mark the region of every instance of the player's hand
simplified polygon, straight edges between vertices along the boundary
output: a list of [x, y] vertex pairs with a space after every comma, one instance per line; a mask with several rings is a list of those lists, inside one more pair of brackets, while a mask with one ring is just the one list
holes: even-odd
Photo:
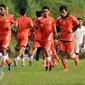
[[85, 47], [85, 43], [83, 43], [81, 47], [84, 48]]
[[54, 36], [56, 39], [58, 37], [58, 33], [55, 33]]
[[68, 33], [72, 33], [73, 31], [72, 30], [68, 30]]
[[8, 30], [11, 30], [11, 27], [8, 27]]

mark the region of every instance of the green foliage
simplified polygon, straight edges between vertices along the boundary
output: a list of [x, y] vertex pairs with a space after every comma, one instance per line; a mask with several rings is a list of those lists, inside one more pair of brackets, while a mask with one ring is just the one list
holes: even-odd
[[55, 18], [59, 16], [59, 11], [58, 11], [60, 6], [62, 5], [66, 5], [70, 10], [71, 14], [77, 17], [81, 17], [81, 18], [85, 19], [85, 15], [84, 17], [85, 13], [85, 10], [84, 12], [85, 6], [84, 8], [85, 2], [84, 0], [0, 0], [0, 3], [2, 3], [6, 4], [9, 8], [9, 13], [13, 14], [15, 18], [19, 16], [19, 12], [20, 8], [23, 8], [21, 7], [27, 8], [27, 14], [34, 19], [35, 19], [35, 13], [37, 10], [41, 10], [42, 7], [47, 5], [48, 6], [50, 7], [51, 11], [51, 16], [53, 16]]

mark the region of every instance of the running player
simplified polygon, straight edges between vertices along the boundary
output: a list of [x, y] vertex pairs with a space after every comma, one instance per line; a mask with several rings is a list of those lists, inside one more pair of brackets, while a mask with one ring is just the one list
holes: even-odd
[[38, 19], [39, 21], [40, 17], [41, 19], [42, 13], [41, 11], [36, 11], [36, 14], [37, 18], [34, 22], [34, 28], [33, 26], [34, 33], [33, 31], [34, 38], [33, 45], [32, 50], [33, 48], [29, 62], [30, 66], [31, 65], [33, 57], [34, 57], [34, 55], [37, 51], [38, 47], [42, 47], [40, 45], [41, 35], [40, 28], [36, 29], [35, 30], [35, 26]]
[[40, 44], [46, 54], [46, 60], [45, 58], [46, 62], [46, 68], [45, 66], [46, 70], [51, 70], [52, 65], [52, 61], [50, 51], [51, 45], [53, 41], [53, 31], [56, 37], [57, 32], [56, 34], [56, 29], [55, 22], [53, 18], [49, 16], [50, 11], [49, 7], [45, 6], [42, 8], [43, 16], [42, 15], [41, 19], [37, 20], [36, 27], [35, 25], [36, 30], [38, 28], [40, 28], [41, 34], [41, 39]]
[[11, 39], [11, 29], [13, 22], [14, 24], [13, 16], [6, 13], [6, 6], [3, 4], [1, 4], [0, 7], [0, 46], [2, 50], [2, 62], [1, 66], [3, 67], [6, 61], [8, 65], [8, 70], [12, 70], [10, 68], [11, 65], [10, 60], [8, 56], [7, 50]]
[[[19, 60], [22, 56], [22, 65], [24, 65], [25, 64], [24, 57], [25, 48], [28, 42], [28, 31], [29, 31], [32, 26], [33, 28], [33, 23], [31, 19], [32, 18], [27, 17], [26, 14], [26, 9], [25, 8], [21, 8], [20, 11], [21, 16], [20, 17], [16, 19], [16, 25], [18, 28], [17, 36], [19, 51], [19, 55], [18, 53], [17, 59], [16, 57], [14, 61], [15, 65], [16, 67], [17, 65]], [[29, 29], [28, 30], [28, 28], [29, 28]]]
[[68, 11], [66, 6], [61, 6], [59, 10], [61, 14], [61, 16], [57, 18], [56, 22], [56, 26], [61, 28], [60, 40], [59, 45], [59, 49], [61, 54], [62, 60], [63, 65], [65, 69], [65, 71], [68, 71], [67, 56], [69, 56], [69, 57], [74, 59], [75, 61], [75, 65], [78, 66], [79, 62], [78, 56], [76, 56], [76, 54], [74, 52], [74, 31], [78, 28], [79, 24], [78, 20], [73, 16], [71, 15], [69, 15]]

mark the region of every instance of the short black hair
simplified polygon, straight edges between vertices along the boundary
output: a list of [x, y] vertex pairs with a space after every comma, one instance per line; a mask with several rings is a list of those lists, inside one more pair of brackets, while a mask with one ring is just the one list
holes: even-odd
[[20, 10], [20, 14], [23, 15], [26, 13], [26, 8], [21, 8]]
[[42, 11], [36, 11], [36, 15], [37, 17], [41, 17], [42, 15]]
[[64, 8], [67, 12], [67, 7], [63, 5], [61, 6], [60, 7], [59, 11], [62, 11]]
[[47, 6], [45, 6], [41, 8], [43, 9], [41, 10], [46, 9], [50, 10], [51, 9]]
[[4, 4], [0, 4], [0, 7], [3, 7], [6, 11], [6, 5]]
[[82, 20], [83, 22], [83, 19], [81, 18], [77, 18], [77, 20]]

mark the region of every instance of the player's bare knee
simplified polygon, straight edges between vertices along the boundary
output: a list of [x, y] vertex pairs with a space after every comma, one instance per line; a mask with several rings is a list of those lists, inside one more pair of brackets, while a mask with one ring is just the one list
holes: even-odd
[[3, 56], [4, 55], [7, 55], [7, 50], [4, 48], [2, 51]]

